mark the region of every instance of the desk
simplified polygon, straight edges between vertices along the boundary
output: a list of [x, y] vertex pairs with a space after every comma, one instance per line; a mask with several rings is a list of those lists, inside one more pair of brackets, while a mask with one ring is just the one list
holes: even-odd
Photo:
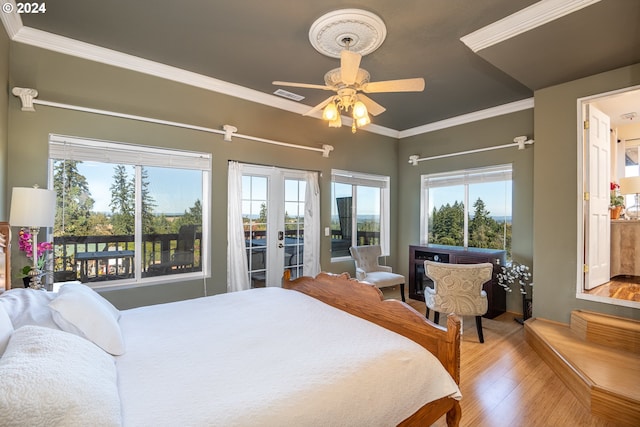
[[640, 220], [611, 220], [610, 253], [610, 277], [621, 275], [625, 275], [640, 276]]
[[[76, 254], [75, 259], [81, 263], [81, 282], [85, 283], [89, 281], [88, 266], [90, 261], [94, 261], [96, 270], [95, 272], [95, 276], [92, 276], [92, 281], [96, 280], [100, 280], [100, 273], [98, 267], [98, 261], [107, 261], [111, 259], [116, 260], [115, 268], [116, 268], [115, 276], [131, 277], [131, 268], [133, 264], [134, 251], [128, 250], [122, 250], [118, 251], [81, 252]], [[105, 279], [110, 275], [107, 265], [107, 271], [102, 275]], [[123, 272], [120, 275], [117, 269], [122, 268]]]

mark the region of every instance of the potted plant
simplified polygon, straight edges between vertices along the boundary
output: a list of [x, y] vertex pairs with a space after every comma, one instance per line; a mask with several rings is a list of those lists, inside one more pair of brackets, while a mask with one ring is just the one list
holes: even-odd
[[615, 182], [610, 182], [610, 201], [611, 219], [618, 219], [622, 210], [624, 206], [624, 197], [620, 193], [620, 188], [619, 184]]
[[506, 292], [513, 292], [514, 289], [518, 290], [522, 296], [523, 306], [523, 319], [514, 319], [522, 324], [526, 320], [532, 316], [532, 298], [529, 294], [529, 288], [533, 287], [532, 274], [528, 265], [513, 261], [509, 265], [501, 267], [501, 272], [497, 274], [498, 284], [503, 287]]
[[[39, 242], [37, 246], [36, 257], [37, 270], [33, 271], [33, 263], [26, 265], [20, 270], [21, 274], [20, 276], [23, 280], [23, 283], [26, 288], [31, 287], [32, 277], [35, 275], [41, 278], [49, 273], [46, 270], [47, 253], [53, 248], [52, 243], [48, 242]], [[19, 250], [25, 252], [26, 258], [32, 261], [34, 256], [33, 249], [33, 242], [30, 231], [24, 228], [21, 228], [18, 239]]]

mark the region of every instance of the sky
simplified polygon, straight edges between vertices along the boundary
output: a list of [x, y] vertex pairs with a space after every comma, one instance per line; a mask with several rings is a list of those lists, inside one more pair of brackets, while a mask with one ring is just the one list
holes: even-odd
[[[147, 167], [149, 182], [149, 190], [156, 203], [155, 213], [175, 214], [182, 213], [194, 205], [195, 200], [202, 199], [202, 186], [201, 171], [189, 170], [181, 170], [153, 167]], [[93, 210], [97, 212], [110, 212], [109, 204], [111, 200], [111, 192], [110, 187], [113, 181], [114, 165], [94, 162], [83, 162], [78, 164], [78, 171], [85, 176], [89, 184], [91, 195], [95, 202]], [[133, 166], [126, 166], [129, 176], [133, 177]]]

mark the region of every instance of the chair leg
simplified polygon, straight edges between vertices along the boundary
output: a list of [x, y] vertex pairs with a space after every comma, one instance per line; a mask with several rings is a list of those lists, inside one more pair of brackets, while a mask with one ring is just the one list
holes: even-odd
[[401, 295], [402, 302], [406, 302], [405, 299], [405, 285], [404, 283], [400, 285]]
[[428, 306], [426, 308], [426, 313], [425, 317], [428, 319], [429, 318], [430, 310]]
[[482, 320], [481, 322], [482, 317], [480, 316], [476, 316], [476, 323], [478, 335], [480, 343], [484, 343], [483, 333], [482, 328]]
[[439, 312], [435, 311], [434, 312], [434, 322], [435, 324], [439, 324]]

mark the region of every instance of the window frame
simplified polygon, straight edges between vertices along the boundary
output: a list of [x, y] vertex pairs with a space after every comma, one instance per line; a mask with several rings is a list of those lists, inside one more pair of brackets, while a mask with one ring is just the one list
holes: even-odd
[[[331, 174], [331, 190], [332, 216], [333, 214], [333, 204], [335, 200], [334, 187], [335, 183], [347, 184], [352, 186], [351, 226], [353, 231], [351, 238], [351, 245], [357, 245], [357, 208], [358, 204], [357, 197], [357, 187], [359, 186], [380, 188], [380, 244], [382, 251], [382, 256], [390, 256], [390, 246], [389, 242], [390, 234], [390, 177], [382, 175], [358, 172], [336, 169], [332, 169]], [[334, 256], [331, 250], [331, 262], [337, 262], [351, 259], [351, 256]]]
[[[513, 163], [496, 165], [430, 174], [424, 174], [420, 175], [421, 187], [420, 218], [420, 245], [429, 245], [429, 217], [430, 213], [429, 204], [429, 188], [439, 188], [460, 185], [464, 186], [464, 198], [463, 202], [464, 210], [464, 227], [463, 246], [465, 249], [469, 248], [469, 211], [472, 205], [469, 202], [469, 185], [491, 182], [498, 182], [508, 180], [511, 182], [513, 192]], [[511, 220], [513, 225], [513, 197], [511, 197]]]
[[[212, 157], [210, 153], [158, 147], [53, 134], [50, 133], [48, 147], [49, 179], [48, 188], [54, 188], [54, 162], [68, 160], [114, 164], [132, 165], [136, 171], [135, 178], [135, 203], [136, 209], [134, 239], [135, 254], [134, 259], [134, 278], [86, 283], [93, 288], [106, 288], [148, 285], [211, 277], [210, 244], [211, 190]], [[142, 277], [141, 270], [142, 238], [141, 199], [141, 178], [138, 172], [141, 167], [162, 167], [172, 169], [193, 170], [202, 172], [202, 198], [201, 202], [202, 212], [202, 234], [200, 246], [201, 271]]]

